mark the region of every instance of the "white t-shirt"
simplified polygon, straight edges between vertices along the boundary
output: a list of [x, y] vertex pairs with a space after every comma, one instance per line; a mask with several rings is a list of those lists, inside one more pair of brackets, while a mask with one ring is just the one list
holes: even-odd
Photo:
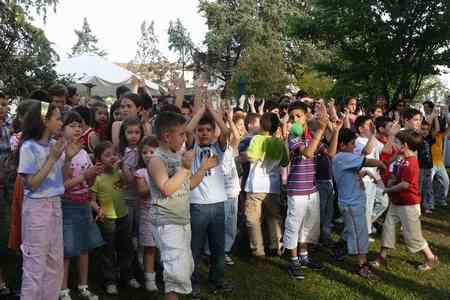
[[[365, 155], [366, 158], [379, 160], [384, 146], [380, 141], [376, 140], [373, 149], [369, 154]], [[358, 136], [355, 142], [355, 145], [354, 154], [361, 155], [363, 150], [369, 141], [368, 138]], [[377, 169], [378, 168], [372, 167], [366, 167], [361, 169], [372, 173], [377, 179], [381, 178]], [[373, 180], [368, 176], [366, 176], [362, 179], [365, 181], [369, 181]]]
[[227, 196], [224, 181], [225, 181], [225, 177], [222, 164], [223, 162], [224, 151], [222, 151], [218, 142], [214, 143], [214, 144], [206, 146], [200, 146], [196, 143], [193, 149], [195, 153], [195, 158], [192, 164], [192, 174], [195, 174], [200, 167], [204, 156], [207, 155], [218, 155], [220, 162], [216, 167], [209, 170], [205, 175], [201, 183], [194, 189], [190, 193], [190, 204], [212, 204], [227, 201]]
[[222, 165], [225, 178], [225, 188], [228, 198], [235, 197], [239, 196], [240, 190], [240, 183], [236, 165], [234, 152], [232, 148], [228, 147], [225, 152]]

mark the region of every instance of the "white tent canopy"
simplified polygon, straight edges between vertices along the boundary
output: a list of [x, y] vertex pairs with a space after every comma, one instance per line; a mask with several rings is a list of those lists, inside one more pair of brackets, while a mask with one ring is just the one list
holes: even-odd
[[[123, 85], [131, 87], [132, 78], [136, 75], [126, 69], [108, 61], [101, 57], [91, 54], [86, 54], [80, 56], [69, 58], [58, 63], [55, 68], [56, 72], [60, 75], [74, 76], [74, 80], [80, 92], [86, 91], [87, 95], [89, 92], [89, 87], [91, 88], [90, 95], [107, 96], [115, 96], [115, 91], [118, 86]], [[146, 79], [146, 84], [150, 89], [153, 95], [159, 95], [159, 85], [147, 80]]]

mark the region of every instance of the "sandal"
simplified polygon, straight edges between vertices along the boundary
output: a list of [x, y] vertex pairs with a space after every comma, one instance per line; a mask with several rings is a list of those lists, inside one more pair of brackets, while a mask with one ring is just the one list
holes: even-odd
[[378, 255], [376, 259], [374, 261], [370, 262], [371, 267], [378, 269], [379, 268], [387, 265], [386, 258], [380, 255]]
[[422, 264], [418, 266], [418, 269], [421, 271], [429, 271], [433, 269], [439, 262], [438, 256], [434, 255], [434, 258], [431, 260], [427, 260]]

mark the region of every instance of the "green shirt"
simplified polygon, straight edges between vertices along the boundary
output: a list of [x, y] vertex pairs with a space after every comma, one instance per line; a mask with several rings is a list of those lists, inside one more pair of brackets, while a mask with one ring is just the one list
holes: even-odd
[[115, 219], [123, 217], [128, 214], [128, 209], [123, 197], [122, 188], [121, 171], [115, 170], [110, 174], [104, 174], [97, 176], [94, 184], [91, 188], [91, 191], [95, 193], [105, 216], [108, 218]]

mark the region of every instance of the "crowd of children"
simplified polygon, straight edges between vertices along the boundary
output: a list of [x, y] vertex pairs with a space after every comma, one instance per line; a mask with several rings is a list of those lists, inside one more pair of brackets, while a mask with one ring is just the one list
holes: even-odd
[[[198, 84], [194, 101], [185, 101], [183, 95], [156, 100], [143, 88], [133, 91], [124, 86], [117, 89], [117, 101], [110, 107], [100, 100], [82, 102], [75, 88], [56, 85], [47, 92], [37, 91], [18, 104], [13, 120], [9, 112], [10, 101], [0, 93], [0, 194], [12, 206], [9, 247], [18, 252], [19, 295], [24, 300], [72, 300], [69, 287], [70, 261], [77, 259], [78, 281], [78, 298], [93, 300], [100, 299], [89, 287], [89, 254], [96, 248], [103, 289], [110, 295], [117, 295], [121, 286], [155, 292], [163, 289], [167, 299], [177, 299], [178, 294], [190, 295], [194, 300], [204, 296], [201, 265], [205, 257], [209, 257], [208, 283], [213, 293], [230, 293], [236, 287], [225, 277], [225, 265], [234, 265], [235, 241], [248, 241], [247, 247], [254, 258], [261, 259], [266, 256], [287, 256], [287, 274], [294, 279], [305, 279], [304, 268], [321, 269], [322, 264], [311, 256], [313, 245], [334, 246], [333, 259], [342, 260], [346, 254], [357, 256], [357, 274], [369, 280], [377, 277], [373, 270], [386, 264], [388, 250], [395, 248], [395, 226], [399, 222], [408, 251], [423, 252], [425, 259], [418, 269], [428, 272], [439, 262], [422, 234], [420, 217], [422, 209], [428, 214], [447, 205], [449, 180], [444, 161], [449, 119], [445, 112], [438, 112], [430, 100], [423, 104], [424, 112], [395, 104], [392, 110], [387, 110], [385, 100], [380, 97], [370, 113], [363, 113], [356, 99], [349, 97], [340, 109], [333, 98], [328, 104], [300, 93], [293, 97], [284, 96], [268, 101], [242, 97], [234, 107], [224, 100], [218, 107]], [[381, 234], [381, 250], [372, 262], [367, 257], [369, 244], [377, 234]], [[333, 228], [339, 216], [345, 226], [337, 242], [333, 242]], [[0, 294], [9, 294], [4, 273], [0, 271]]]

